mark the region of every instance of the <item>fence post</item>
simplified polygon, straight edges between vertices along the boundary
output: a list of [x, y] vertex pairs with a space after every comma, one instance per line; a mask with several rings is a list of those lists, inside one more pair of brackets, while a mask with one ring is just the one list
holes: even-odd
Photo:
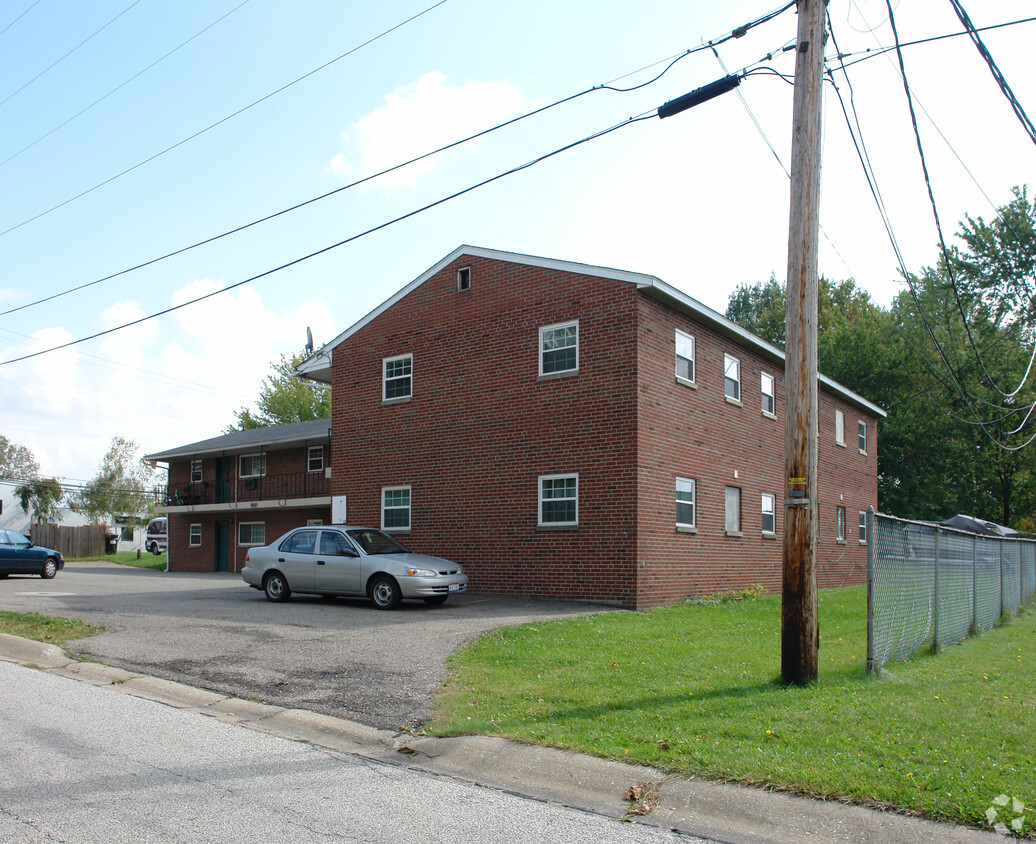
[[874, 673], [875, 669], [874, 626], [874, 594], [875, 558], [876, 538], [874, 530], [875, 514], [874, 507], [870, 506], [866, 514], [867, 548], [867, 646], [866, 669], [868, 674]]
[[932, 616], [933, 620], [933, 649], [936, 654], [939, 653], [940, 648], [939, 635], [939, 574], [940, 552], [940, 543], [941, 531], [937, 526], [936, 531], [934, 545], [934, 567]]
[[977, 536], [973, 535], [972, 540], [973, 576], [972, 603], [972, 620], [971, 631], [972, 635], [976, 635], [979, 630], [979, 622], [977, 612], [977, 591], [978, 587], [977, 580]]
[[1006, 609], [1004, 605], [1005, 600], [1004, 577], [1003, 540], [998, 541], [999, 550], [1000, 578], [999, 576], [1000, 596], [1000, 614], [1002, 618], [1006, 613]]

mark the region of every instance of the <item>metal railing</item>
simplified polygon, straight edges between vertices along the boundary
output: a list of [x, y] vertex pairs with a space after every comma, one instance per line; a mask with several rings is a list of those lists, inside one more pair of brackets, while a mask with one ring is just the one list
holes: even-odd
[[296, 472], [273, 475], [239, 478], [213, 482], [205, 481], [169, 485], [165, 500], [165, 506], [183, 506], [322, 497], [330, 495], [330, 479], [322, 472]]
[[969, 635], [991, 629], [1003, 615], [1015, 614], [1036, 592], [1036, 540], [979, 535], [928, 523], [907, 521], [871, 511], [867, 515], [868, 560], [867, 671], [877, 672], [889, 661], [905, 659], [929, 645], [937, 652], [946, 645], [959, 643]]

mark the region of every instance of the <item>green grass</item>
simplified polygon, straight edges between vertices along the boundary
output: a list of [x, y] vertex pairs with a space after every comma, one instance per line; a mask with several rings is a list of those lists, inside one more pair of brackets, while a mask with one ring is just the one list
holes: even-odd
[[62, 648], [66, 647], [67, 642], [99, 633], [106, 629], [103, 625], [91, 624], [73, 619], [46, 616], [34, 613], [19, 613], [7, 611], [0, 611], [0, 632], [24, 638], [56, 645]]
[[780, 682], [780, 598], [679, 605], [646, 613], [622, 612], [502, 629], [475, 641], [449, 660], [450, 673], [427, 731], [445, 735], [481, 733], [576, 750], [686, 774], [767, 786], [872, 805], [890, 806], [955, 823], [986, 826], [984, 813], [998, 794], [1016, 797], [1028, 805], [1027, 824], [1032, 824], [1036, 782], [1032, 774], [1036, 750], [1036, 614], [1030, 608], [1001, 627], [936, 655], [890, 665], [877, 677], [866, 675], [865, 589], [854, 587], [820, 592], [820, 682], [807, 688], [783, 688]]
[[80, 558], [69, 558], [66, 562], [78, 562], [101, 561], [113, 562], [117, 564], [164, 571], [166, 567], [166, 554], [155, 555], [143, 550], [138, 560], [136, 551], [125, 551], [116, 553]]

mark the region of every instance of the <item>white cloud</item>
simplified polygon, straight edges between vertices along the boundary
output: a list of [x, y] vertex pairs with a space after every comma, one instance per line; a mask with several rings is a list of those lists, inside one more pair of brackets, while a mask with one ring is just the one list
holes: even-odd
[[[520, 90], [505, 82], [468, 82], [458, 87], [450, 87], [443, 72], [431, 71], [413, 83], [402, 87], [386, 97], [385, 105], [364, 116], [342, 137], [348, 151], [333, 157], [329, 165], [333, 171], [354, 176], [367, 176], [473, 134], [515, 115], [528, 106], [528, 100]], [[419, 177], [431, 171], [442, 156], [434, 156], [383, 177], [378, 183], [387, 188], [413, 187]]]

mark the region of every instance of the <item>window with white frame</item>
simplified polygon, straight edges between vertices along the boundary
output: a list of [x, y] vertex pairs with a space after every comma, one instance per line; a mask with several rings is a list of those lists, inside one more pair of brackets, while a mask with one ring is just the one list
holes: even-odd
[[860, 453], [866, 454], [867, 450], [867, 428], [866, 423], [862, 420], [858, 420], [858, 445]]
[[695, 344], [694, 337], [676, 329], [675, 336], [676, 378], [691, 383], [695, 383]]
[[772, 494], [763, 493], [761, 497], [761, 509], [762, 531], [765, 534], [775, 534], [775, 496]]
[[242, 522], [238, 524], [238, 544], [242, 546], [248, 545], [252, 546], [265, 544], [265, 522]]
[[539, 375], [545, 375], [578, 371], [578, 321], [539, 328]]
[[842, 410], [836, 409], [835, 412], [835, 439], [836, 445], [845, 447], [844, 418], [844, 414]]
[[382, 528], [387, 531], [396, 530], [409, 530], [411, 526], [411, 489], [408, 485], [404, 487], [387, 487], [382, 489]]
[[859, 544], [867, 544], [867, 532], [866, 511], [861, 510], [859, 513]]
[[740, 401], [741, 396], [740, 391], [740, 360], [734, 357], [724, 354], [724, 388], [726, 397], [734, 401]]
[[307, 519], [306, 526], [323, 526], [323, 520], [318, 518], [316, 519]]
[[725, 530], [728, 535], [739, 535], [741, 532], [741, 489], [736, 487], [728, 486], [725, 489]]
[[412, 397], [412, 383], [413, 365], [412, 354], [383, 359], [383, 400], [388, 401], [408, 398]]
[[458, 292], [463, 292], [471, 289], [471, 270], [469, 267], [459, 268], [457, 274], [457, 288]]
[[241, 455], [239, 461], [239, 477], [243, 478], [258, 477], [266, 476], [266, 456], [263, 452], [258, 454], [253, 454]]
[[771, 416], [775, 415], [775, 406], [774, 377], [766, 373], [761, 373], [761, 392], [762, 412]]
[[574, 525], [578, 523], [578, 474], [567, 474], [539, 476], [539, 525], [545, 526]]
[[192, 523], [189, 527], [189, 547], [200, 547], [202, 543], [202, 525], [199, 523]]
[[202, 460], [199, 459], [191, 461], [190, 472], [190, 483], [201, 483], [203, 478], [202, 473]]
[[844, 542], [846, 537], [846, 511], [844, 507], [837, 507], [836, 512], [836, 539], [840, 542]]
[[323, 470], [324, 466], [324, 451], [323, 446], [316, 446], [312, 447], [308, 447], [307, 454], [307, 468], [308, 472], [319, 472]]
[[676, 523], [678, 527], [692, 528], [696, 526], [695, 520], [696, 516], [695, 509], [695, 480], [685, 478], [676, 478], [675, 486], [676, 508]]

